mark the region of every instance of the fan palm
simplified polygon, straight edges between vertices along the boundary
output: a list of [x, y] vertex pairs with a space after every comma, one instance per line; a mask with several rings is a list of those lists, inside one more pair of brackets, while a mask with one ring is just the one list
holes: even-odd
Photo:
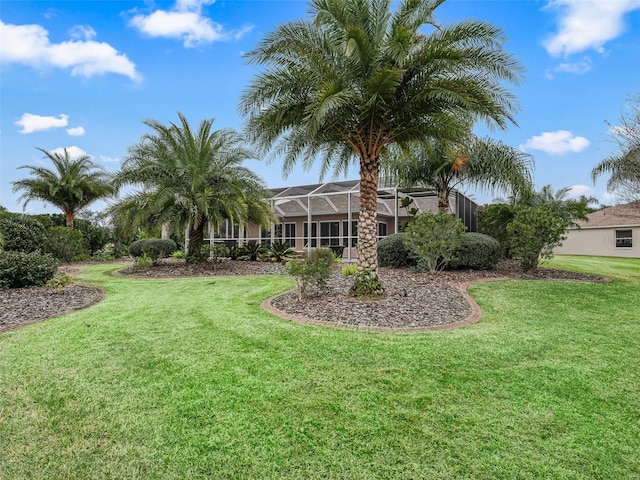
[[183, 114], [178, 113], [180, 123], [166, 126], [154, 120], [144, 121], [154, 132], [144, 135], [139, 142], [130, 147], [121, 171], [116, 176], [116, 185], [141, 185], [141, 190], [127, 196], [114, 209], [140, 224], [157, 224], [167, 222], [189, 227], [188, 234], [190, 248], [196, 252], [203, 242], [205, 227], [210, 226], [217, 228], [227, 219], [241, 226], [249, 222], [267, 226], [272, 219], [270, 207], [265, 199], [269, 196], [263, 181], [257, 174], [242, 165], [244, 161], [253, 157], [252, 152], [246, 148], [240, 135], [231, 129], [213, 130], [214, 119], [203, 119], [195, 132]]
[[282, 24], [245, 56], [249, 62], [264, 67], [241, 97], [240, 109], [247, 117], [247, 131], [250, 138], [275, 157], [282, 155], [285, 176], [299, 160], [307, 170], [321, 157], [321, 176], [333, 169], [336, 176], [346, 172], [353, 160], [360, 166], [360, 198], [358, 254], [358, 270], [377, 280], [376, 220], [377, 192], [382, 152], [391, 144], [403, 145], [430, 136], [456, 140], [465, 130], [464, 117], [470, 116], [501, 128], [514, 121], [515, 99], [503, 86], [505, 81], [517, 84], [520, 64], [502, 50], [503, 37], [500, 29], [483, 22], [467, 21], [449, 26], [436, 26], [434, 11], [445, 0], [405, 0], [391, 13], [391, 0], [311, 0], [311, 18]]
[[31, 178], [20, 180], [13, 183], [13, 192], [24, 191], [18, 200], [24, 200], [24, 208], [31, 200], [40, 200], [53, 204], [64, 212], [67, 227], [73, 228], [74, 219], [78, 211], [86, 207], [97, 200], [111, 196], [115, 193], [111, 177], [102, 166], [95, 163], [86, 154], [73, 159], [66, 148], [63, 153], [51, 152], [38, 148], [54, 166], [54, 170], [38, 166], [25, 165], [20, 167], [29, 169]]
[[490, 190], [498, 189], [511, 192], [525, 191], [532, 188], [532, 182], [530, 168], [533, 161], [529, 155], [505, 144], [488, 138], [483, 139], [470, 135], [466, 141], [451, 142], [441, 139], [426, 139], [403, 149], [397, 148], [390, 148], [385, 156], [385, 162], [388, 175], [402, 185], [409, 187], [419, 185], [434, 188], [438, 196], [438, 209], [443, 212], [450, 212], [449, 198], [452, 190], [462, 184]]

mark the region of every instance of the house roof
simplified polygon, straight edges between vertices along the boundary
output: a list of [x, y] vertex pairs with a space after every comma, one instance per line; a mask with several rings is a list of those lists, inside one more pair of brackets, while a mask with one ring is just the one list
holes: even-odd
[[588, 215], [589, 222], [581, 221], [575, 222], [582, 228], [599, 228], [621, 226], [640, 226], [640, 201], [635, 201], [627, 204], [619, 205], [603, 209], [592, 213]]
[[[359, 209], [359, 181], [343, 181], [283, 188], [271, 189], [272, 196], [270, 200], [277, 215], [281, 218], [307, 216], [309, 207], [314, 214], [347, 214], [350, 208], [352, 213], [357, 213]], [[419, 188], [407, 188], [389, 187], [382, 182], [378, 192], [378, 206], [377, 210], [379, 215], [394, 216], [396, 192], [400, 198], [410, 196], [415, 200], [411, 207], [418, 207], [420, 212], [437, 211], [437, 198], [435, 192]], [[404, 208], [400, 208], [399, 216], [406, 216], [407, 214]]]

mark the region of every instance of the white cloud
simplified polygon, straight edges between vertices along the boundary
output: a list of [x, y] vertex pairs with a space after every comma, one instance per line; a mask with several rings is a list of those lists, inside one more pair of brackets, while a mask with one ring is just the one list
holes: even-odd
[[591, 143], [586, 138], [578, 136], [574, 136], [572, 132], [565, 130], [560, 130], [553, 132], [544, 132], [540, 135], [529, 138], [525, 143], [520, 145], [520, 150], [538, 150], [553, 155], [559, 155], [567, 153], [577, 153], [582, 151], [588, 147]]
[[22, 116], [15, 124], [22, 127], [21, 134], [27, 134], [39, 131], [45, 131], [54, 128], [66, 127], [68, 124], [68, 115], [61, 114], [57, 117], [49, 116], [42, 116], [29, 113], [24, 113]]
[[77, 158], [81, 156], [88, 155], [84, 150], [79, 147], [75, 146], [68, 147], [59, 147], [55, 149], [50, 151], [50, 153], [64, 155], [64, 150], [66, 149], [71, 159], [72, 158]]
[[595, 192], [591, 186], [581, 184], [577, 184], [570, 187], [569, 188], [568, 196], [571, 198], [578, 198], [583, 195], [588, 197], [590, 196], [594, 196]]
[[69, 34], [71, 38], [85, 40], [90, 40], [96, 37], [97, 35], [96, 31], [90, 26], [82, 25], [76, 25], [69, 30]]
[[119, 158], [115, 158], [103, 155], [100, 155], [100, 161], [102, 161], [104, 163], [119, 163], [120, 161], [120, 159]]
[[562, 63], [557, 66], [554, 70], [561, 73], [568, 73], [580, 75], [587, 73], [592, 68], [590, 59], [586, 58], [579, 62], [566, 63]]
[[252, 30], [253, 26], [249, 25], [244, 26], [237, 30], [226, 31], [223, 26], [202, 15], [202, 6], [213, 3], [213, 0], [178, 0], [171, 10], [157, 10], [148, 15], [136, 15], [130, 20], [130, 25], [147, 35], [153, 37], [163, 37], [183, 40], [184, 47], [189, 48], [218, 41], [240, 38]]
[[626, 14], [640, 8], [640, 0], [550, 0], [546, 8], [559, 11], [559, 29], [557, 33], [543, 43], [549, 54], [556, 56], [568, 55], [592, 49], [603, 53], [605, 44], [623, 34], [625, 26], [624, 19]]
[[85, 133], [85, 129], [81, 126], [77, 127], [68, 128], [67, 131], [68, 135], [73, 136], [83, 136]]
[[70, 69], [73, 76], [78, 75], [88, 77], [110, 73], [120, 74], [126, 76], [135, 81], [139, 81], [142, 77], [136, 70], [135, 64], [128, 59], [125, 54], [119, 52], [107, 43], [89, 40], [96, 33], [89, 27], [84, 26], [76, 27], [72, 32], [72, 36], [84, 36], [85, 40], [74, 40], [57, 43], [51, 43], [48, 37], [48, 31], [39, 25], [18, 25], [6, 24], [0, 21], [0, 62], [5, 63], [17, 63], [37, 68], [50, 67]]

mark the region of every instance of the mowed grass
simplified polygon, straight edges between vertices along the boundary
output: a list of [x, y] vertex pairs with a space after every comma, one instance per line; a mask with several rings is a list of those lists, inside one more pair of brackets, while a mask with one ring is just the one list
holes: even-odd
[[300, 325], [268, 315], [259, 309], [260, 300], [293, 286], [289, 279], [281, 277], [239, 277], [157, 280], [111, 277], [114, 265], [90, 266], [77, 278], [104, 288], [107, 298], [94, 307], [0, 335], [0, 479], [196, 479], [201, 478], [406, 479], [619, 479], [640, 478], [640, 262], [562, 256], [549, 265], [605, 272], [615, 280], [608, 284], [532, 281], [501, 281], [474, 285], [470, 291], [486, 313], [479, 324], [454, 331], [412, 335], [367, 334]]

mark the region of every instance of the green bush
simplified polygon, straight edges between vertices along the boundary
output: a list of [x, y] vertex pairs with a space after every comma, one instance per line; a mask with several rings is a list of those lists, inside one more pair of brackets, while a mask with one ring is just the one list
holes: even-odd
[[305, 298], [310, 295], [310, 287], [314, 287], [317, 293], [324, 293], [328, 288], [328, 281], [333, 271], [332, 265], [334, 264], [333, 253], [330, 249], [320, 248], [311, 251], [303, 260], [293, 259], [287, 263], [287, 269], [290, 275], [296, 278], [298, 300], [301, 301]]
[[352, 276], [356, 274], [357, 272], [357, 265], [354, 263], [346, 265], [345, 264], [342, 268], [342, 272], [343, 276]]
[[43, 255], [38, 252], [25, 253], [23, 252], [4, 252], [0, 254], [0, 288], [17, 288], [37, 286], [43, 286], [54, 277], [57, 269], [57, 262], [53, 257], [47, 254]]
[[496, 239], [484, 234], [471, 232], [463, 235], [462, 240], [462, 245], [453, 254], [454, 258], [448, 263], [447, 268], [456, 269], [494, 270], [498, 262], [502, 255], [500, 244]]
[[511, 239], [511, 251], [514, 258], [518, 259], [521, 269], [526, 272], [537, 269], [540, 260], [551, 258], [555, 247], [560, 246], [566, 237], [566, 230], [571, 222], [558, 216], [549, 206], [544, 205], [540, 206], [516, 206], [514, 220], [506, 227]]
[[58, 289], [62, 289], [71, 284], [73, 280], [67, 273], [63, 272], [57, 272], [52, 279], [48, 281], [45, 285], [47, 288]]
[[44, 249], [46, 238], [45, 227], [39, 222], [25, 215], [15, 215], [10, 218], [6, 218], [0, 219], [0, 231], [4, 238], [4, 250], [8, 251], [23, 252], [33, 252]]
[[452, 261], [456, 250], [461, 246], [465, 227], [459, 219], [452, 215], [440, 212], [436, 214], [430, 213], [424, 213], [416, 217], [415, 221], [409, 225], [405, 233], [404, 242], [416, 255], [418, 259], [417, 264], [418, 269], [433, 272], [439, 271]]
[[63, 262], [70, 262], [76, 259], [82, 258], [86, 258], [89, 254], [86, 241], [82, 233], [78, 230], [60, 226], [48, 228], [47, 235], [47, 239], [45, 252], [50, 254], [55, 258]]
[[148, 239], [142, 239], [132, 242], [129, 247], [129, 254], [135, 258], [141, 257], [146, 254], [149, 257], [155, 262], [160, 258], [171, 256], [177, 249], [177, 245], [173, 240], [165, 239], [150, 238]]
[[354, 283], [350, 289], [351, 294], [357, 297], [365, 299], [377, 299], [384, 291], [381, 281], [377, 278], [373, 278], [369, 269], [364, 269], [360, 272], [355, 274]]
[[404, 268], [416, 265], [416, 256], [412, 251], [404, 242], [404, 233], [393, 234], [381, 239], [378, 243], [377, 251], [379, 266], [383, 267]]
[[266, 257], [274, 261], [281, 263], [285, 263], [292, 258], [296, 256], [295, 250], [285, 243], [276, 242], [269, 246], [266, 252]]

